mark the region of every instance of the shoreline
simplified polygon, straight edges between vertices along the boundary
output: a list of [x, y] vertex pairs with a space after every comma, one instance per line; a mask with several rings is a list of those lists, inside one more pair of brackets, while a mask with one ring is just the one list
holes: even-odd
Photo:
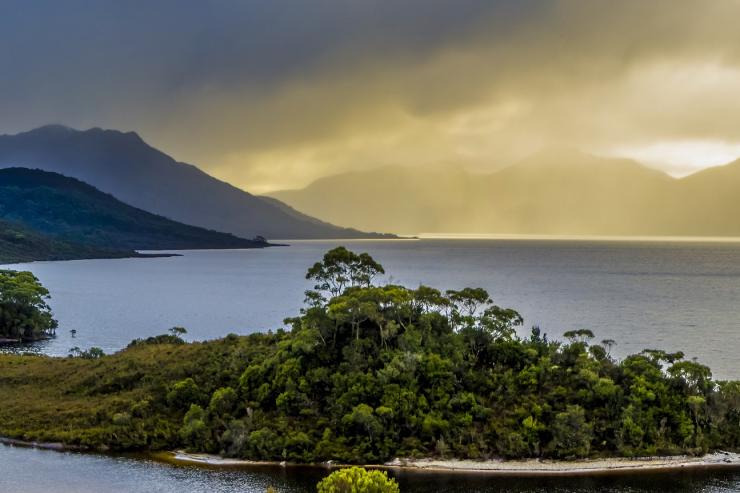
[[[614, 475], [649, 472], [655, 473], [717, 468], [740, 468], [740, 453], [716, 452], [699, 457], [681, 456], [626, 458], [588, 459], [568, 461], [538, 459], [481, 461], [448, 459], [398, 459], [382, 464], [369, 464], [360, 466], [369, 469], [391, 470], [402, 472], [422, 472], [448, 474], [452, 473], [469, 474], [484, 474], [494, 476], [531, 477], [581, 476], [600, 475]], [[172, 452], [162, 452], [150, 454], [153, 459], [173, 464], [218, 468], [259, 467], [312, 467], [328, 469], [348, 467], [353, 465], [330, 462], [317, 464], [306, 464], [270, 461], [256, 461], [225, 458], [210, 454], [190, 453], [179, 450]]]
[[0, 437], [0, 445], [47, 450], [59, 452], [78, 451], [86, 451], [89, 450], [83, 447], [67, 445], [61, 442], [44, 442], [30, 441], [5, 437]]
[[[582, 459], [571, 461], [546, 459], [496, 460], [481, 461], [450, 459], [397, 459], [381, 464], [367, 464], [359, 466], [364, 468], [409, 473], [455, 474], [480, 474], [503, 477], [555, 477], [609, 475], [620, 475], [638, 473], [665, 473], [690, 470], [723, 469], [740, 469], [740, 453], [718, 451], [702, 456], [653, 456], [649, 457]], [[174, 451], [135, 452], [131, 454], [175, 466], [190, 466], [222, 469], [255, 468], [260, 467], [279, 468], [318, 468], [331, 470], [354, 466], [350, 464], [330, 462], [308, 464], [279, 461], [260, 461], [241, 459], [225, 458], [217, 455], [178, 450]], [[77, 452], [106, 455], [107, 451], [67, 445], [60, 442], [40, 442], [0, 437], [0, 445], [15, 447], [31, 448], [56, 452]]]

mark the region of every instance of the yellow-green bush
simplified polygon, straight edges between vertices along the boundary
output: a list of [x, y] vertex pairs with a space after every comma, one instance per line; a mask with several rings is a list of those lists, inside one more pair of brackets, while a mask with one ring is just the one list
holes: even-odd
[[400, 491], [398, 484], [394, 479], [390, 479], [385, 472], [375, 470], [371, 471], [358, 467], [342, 469], [334, 472], [318, 483], [317, 488], [318, 493], [399, 493]]

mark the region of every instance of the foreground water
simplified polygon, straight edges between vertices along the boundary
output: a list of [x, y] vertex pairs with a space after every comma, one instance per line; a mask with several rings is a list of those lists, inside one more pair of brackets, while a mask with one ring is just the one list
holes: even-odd
[[[264, 493], [269, 485], [283, 493], [306, 493], [315, 491], [315, 484], [328, 472], [314, 468], [271, 468], [218, 470], [192, 467], [176, 467], [138, 458], [89, 455], [0, 446], [0, 491], [32, 493], [78, 493], [82, 492], [111, 493], [143, 492], [148, 493]], [[615, 476], [547, 479], [539, 478], [498, 478], [484, 475], [462, 474], [403, 473], [396, 476], [404, 493], [468, 492], [491, 493], [528, 493], [541, 492], [574, 493], [600, 492], [611, 493], [715, 493], [740, 491], [740, 473], [728, 471], [639, 474], [628, 477]]]
[[[740, 342], [740, 243], [684, 243], [487, 240], [344, 241], [351, 248], [372, 253], [386, 268], [389, 281], [415, 286], [421, 283], [445, 289], [479, 285], [489, 290], [497, 303], [519, 309], [529, 326], [538, 325], [553, 337], [573, 328], [590, 328], [599, 337], [617, 340], [616, 356], [651, 348], [682, 351], [709, 364], [718, 378], [740, 378], [736, 355]], [[32, 263], [12, 266], [33, 271], [52, 292], [51, 304], [60, 323], [57, 339], [21, 349], [66, 356], [70, 348], [98, 346], [109, 352], [120, 349], [134, 338], [162, 333], [174, 325], [186, 326], [191, 339], [199, 340], [220, 337], [230, 332], [241, 334], [281, 327], [283, 318], [297, 314], [310, 283], [304, 279], [305, 270], [336, 242], [294, 242], [291, 247], [234, 251], [187, 251], [181, 257]]]

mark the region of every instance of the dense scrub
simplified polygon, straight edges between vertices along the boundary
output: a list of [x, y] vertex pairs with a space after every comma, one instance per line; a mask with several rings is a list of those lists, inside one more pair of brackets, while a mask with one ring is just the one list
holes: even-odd
[[[179, 434], [186, 405], [179, 399], [207, 400], [209, 392], [221, 387], [236, 387], [244, 365], [263, 358], [283, 336], [257, 334], [249, 337], [228, 336], [217, 341], [187, 344], [170, 335], [137, 342], [119, 353], [100, 357], [91, 354], [80, 357], [61, 358], [32, 355], [0, 355], [0, 436], [46, 442], [63, 442], [67, 444], [92, 448], [110, 448], [120, 450], [166, 449], [180, 444]], [[192, 382], [196, 392], [187, 397], [177, 391], [183, 387], [182, 382]]]
[[537, 457], [570, 458], [587, 456], [701, 453], [711, 449], [737, 449], [740, 442], [740, 382], [713, 382], [709, 368], [675, 354], [650, 349], [617, 362], [609, 354], [613, 341], [594, 343], [588, 330], [572, 331], [564, 342], [550, 340], [536, 328], [524, 338], [515, 334], [523, 319], [514, 311], [494, 305], [483, 289], [440, 292], [429, 287], [409, 288], [372, 282], [383, 268], [367, 255], [356, 255], [342, 248], [331, 251], [307, 273], [317, 286], [307, 294], [307, 305], [299, 316], [288, 321], [292, 331], [222, 339], [206, 343], [182, 344], [173, 336], [142, 341], [117, 354], [94, 359], [5, 356], [0, 358], [0, 434], [122, 449], [184, 447], [238, 457], [306, 462], [333, 460], [360, 463], [382, 462], [396, 456], [437, 456], [481, 459], [493, 457]]
[[119, 258], [140, 256], [133, 250], [102, 248], [60, 240], [37, 232], [17, 223], [0, 220], [0, 263], [5, 264], [27, 262], [39, 260], [65, 260], [87, 258]]

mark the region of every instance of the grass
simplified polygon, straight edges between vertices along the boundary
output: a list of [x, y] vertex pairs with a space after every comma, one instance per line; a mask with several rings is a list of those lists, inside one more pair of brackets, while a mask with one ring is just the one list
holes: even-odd
[[174, 409], [165, 405], [167, 393], [173, 383], [189, 377], [193, 378], [206, 395], [222, 386], [235, 385], [244, 363], [267, 346], [259, 343], [271, 337], [266, 334], [246, 337], [229, 336], [215, 341], [189, 344], [137, 344], [120, 352], [97, 359], [65, 358], [31, 355], [0, 355], [0, 436], [30, 441], [55, 442], [86, 448], [110, 448], [120, 450], [148, 449], [155, 450], [175, 445], [185, 409]]

